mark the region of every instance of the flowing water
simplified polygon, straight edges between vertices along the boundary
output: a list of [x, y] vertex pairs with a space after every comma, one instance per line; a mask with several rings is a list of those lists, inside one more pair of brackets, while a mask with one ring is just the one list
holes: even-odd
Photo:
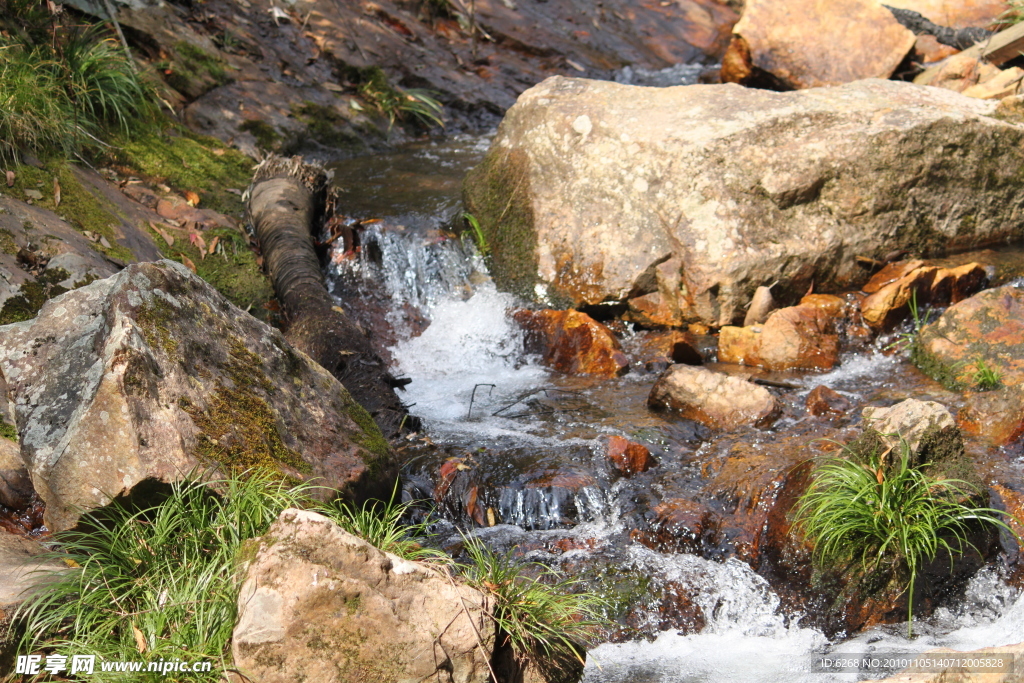
[[[472, 244], [449, 230], [458, 217], [460, 180], [486, 149], [489, 137], [458, 136], [448, 140], [419, 143], [394, 154], [350, 160], [335, 167], [335, 182], [343, 191], [341, 205], [359, 232], [357, 243], [336, 244], [327, 273], [341, 304], [366, 325], [385, 330], [381, 344], [396, 374], [411, 379], [402, 397], [425, 428], [405, 448], [410, 496], [443, 498], [440, 512], [450, 522], [478, 527], [477, 535], [499, 550], [516, 548], [524, 558], [558, 566], [588, 581], [589, 586], [630, 600], [631, 627], [649, 638], [601, 645], [590, 653], [585, 680], [591, 683], [771, 681], [850, 681], [881, 677], [882, 670], [830, 674], [815, 667], [823, 655], [846, 653], [915, 653], [939, 646], [963, 649], [1003, 645], [1024, 640], [1024, 603], [993, 566], [973, 578], [964, 597], [916, 624], [915, 638], [906, 639], [903, 626], [878, 628], [844, 640], [807, 625], [801, 606], [774, 592], [767, 580], [739, 558], [737, 539], [717, 539], [697, 554], [656, 552], [630, 537], [655, 502], [703, 487], [708, 466], [718, 466], [739, 448], [754, 449], [782, 438], [812, 439], [823, 433], [818, 422], [808, 420], [802, 403], [813, 386], [826, 385], [860, 404], [888, 405], [909, 395], [956, 407], [962, 399], [919, 374], [899, 353], [884, 352], [887, 340], [849, 345], [838, 368], [828, 373], [789, 373], [773, 377], [797, 387], [783, 391], [784, 416], [770, 431], [746, 430], [722, 437], [690, 422], [651, 413], [644, 402], [657, 375], [646, 371], [643, 361], [643, 334], [626, 326], [616, 328], [633, 363], [630, 373], [618, 379], [567, 377], [550, 372], [523, 351], [522, 334], [507, 312], [524, 304], [495, 288]], [[646, 444], [660, 465], [635, 481], [615, 476], [603, 461], [604, 438], [614, 433]], [[701, 617], [685, 628], [686, 615], [664, 622], [665, 603], [690, 605]], [[1005, 466], [1021, 468], [1021, 458], [1009, 452]]]

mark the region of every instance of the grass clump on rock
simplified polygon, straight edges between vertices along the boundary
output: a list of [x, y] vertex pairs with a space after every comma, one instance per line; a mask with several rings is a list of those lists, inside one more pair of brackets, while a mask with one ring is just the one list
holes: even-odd
[[1002, 517], [1006, 513], [978, 505], [980, 495], [976, 486], [960, 479], [940, 478], [929, 474], [927, 465], [914, 465], [907, 442], [900, 439], [897, 453], [877, 448], [866, 454], [847, 453], [847, 457], [831, 457], [818, 468], [810, 486], [799, 502], [796, 513], [799, 527], [814, 545], [814, 559], [819, 567], [836, 569], [857, 578], [873, 577], [873, 585], [897, 583], [908, 597], [908, 636], [912, 631], [913, 601], [916, 578], [926, 564], [936, 559], [940, 552], [954, 558], [975, 547], [967, 540], [977, 525], [993, 525], [1012, 532]]
[[[240, 584], [239, 559], [245, 541], [264, 534], [283, 509], [305, 505], [309, 486], [287, 487], [273, 475], [250, 471], [246, 476], [207, 482], [192, 478], [172, 485], [161, 501], [142, 506], [120, 501], [84, 516], [77, 528], [57, 535], [53, 542], [54, 556], [69, 568], [43, 579], [16, 614], [25, 631], [19, 652], [50, 651], [97, 655], [100, 661], [174, 660], [212, 661], [212, 671], [203, 680], [219, 680], [229, 661], [227, 650], [236, 618], [238, 588]], [[121, 680], [166, 680], [160, 673], [125, 674]]]

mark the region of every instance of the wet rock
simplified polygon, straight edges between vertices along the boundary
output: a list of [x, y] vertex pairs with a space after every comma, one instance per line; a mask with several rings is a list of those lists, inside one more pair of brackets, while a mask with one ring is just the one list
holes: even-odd
[[995, 446], [1005, 446], [1019, 439], [1024, 433], [1024, 385], [1017, 384], [992, 391], [969, 393], [964, 406], [957, 414], [957, 423], [964, 432], [978, 437], [983, 441]]
[[645, 332], [641, 333], [637, 360], [646, 366], [655, 363], [664, 363], [666, 367], [673, 363], [683, 363], [689, 365], [699, 365], [703, 363], [703, 356], [700, 343], [696, 336], [690, 333], [677, 330], [665, 331]]
[[1024, 291], [1011, 284], [983, 291], [951, 306], [933, 323], [925, 326], [920, 333], [920, 352], [917, 363], [925, 372], [948, 385], [973, 387], [977, 385], [978, 361], [984, 363], [996, 373], [1000, 384], [1008, 386], [1024, 383]]
[[27, 508], [31, 503], [35, 492], [27, 469], [22, 459], [18, 442], [7, 439], [0, 436], [0, 505], [15, 510], [21, 510]]
[[805, 402], [806, 407], [809, 413], [816, 416], [835, 417], [840, 417], [849, 413], [853, 407], [851, 401], [837, 392], [823, 385], [819, 385], [809, 392]]
[[[940, 305], [958, 302], [982, 288], [988, 283], [988, 270], [980, 264], [972, 263], [953, 268], [944, 268], [926, 265], [921, 261], [911, 261], [898, 265], [892, 264], [878, 274], [865, 287], [865, 291], [871, 291], [870, 295], [862, 300], [860, 305], [863, 321], [874, 329], [891, 329], [894, 325], [908, 316], [911, 303], [916, 301], [920, 312], [925, 304]], [[898, 275], [892, 282], [886, 280]]]
[[727, 326], [720, 330], [718, 357], [721, 362], [746, 364], [776, 371], [796, 368], [817, 369], [829, 369], [838, 362], [838, 337], [832, 319], [815, 306], [801, 305], [775, 310], [763, 325], [743, 328]]
[[657, 462], [647, 447], [620, 436], [614, 435], [608, 438], [607, 451], [607, 456], [613, 468], [623, 476], [627, 476], [648, 471], [651, 467], [657, 466]]
[[244, 313], [179, 263], [165, 261], [130, 266], [116, 275], [48, 301], [34, 320], [3, 327], [0, 336], [0, 371], [15, 402], [22, 457], [46, 506], [46, 525], [53, 531], [73, 526], [80, 512], [104, 505], [145, 479], [170, 481], [214, 463], [229, 471], [265, 466], [297, 479], [319, 478], [321, 484], [349, 495], [391, 486], [386, 480], [394, 471], [391, 452], [370, 417], [329, 373], [287, 345], [280, 333]]
[[652, 267], [653, 273], [638, 280], [638, 287], [641, 291], [650, 288], [649, 281], [652, 274], [657, 291], [632, 298], [628, 301], [628, 309], [623, 316], [624, 319], [649, 327], [675, 327], [681, 325], [683, 321], [679, 305], [679, 294], [682, 281], [680, 272], [682, 264], [680, 258], [671, 258]]
[[[773, 294], [781, 301], [795, 300], [811, 286], [833, 292], [860, 286], [867, 277], [856, 257], [879, 258], [898, 250], [941, 252], [1015, 238], [1024, 219], [1009, 209], [1019, 201], [1017, 180], [1008, 170], [1019, 166], [1024, 156], [1024, 129], [992, 117], [997, 104], [904, 83], [869, 80], [834, 88], [782, 93], [723, 85], [660, 89], [554, 77], [524, 93], [508, 112], [483, 162], [468, 174], [463, 192], [469, 211], [478, 218], [492, 251], [493, 271], [499, 286], [539, 300], [567, 300], [576, 306], [623, 302], [651, 288], [651, 268], [674, 257], [682, 262], [678, 304], [683, 320], [715, 325], [735, 325], [758, 285], [779, 280]], [[966, 157], [949, 165], [946, 149], [956, 147]], [[895, 168], [901, 178], [914, 178], [911, 188], [891, 180]], [[934, 217], [949, 208], [940, 229]]]
[[630, 532], [631, 539], [659, 552], [700, 554], [705, 548], [717, 546], [718, 528], [720, 524], [719, 516], [704, 504], [685, 498], [672, 498], [659, 503], [653, 510], [653, 518], [648, 529], [635, 529]]
[[868, 78], [889, 78], [915, 44], [915, 36], [896, 21], [892, 14], [876, 0], [854, 0], [840, 4], [803, 0], [781, 3], [770, 0], [747, 0], [740, 20], [733, 29], [733, 39], [724, 62], [722, 81], [753, 85], [766, 75], [784, 89], [797, 89], [836, 85]]
[[675, 364], [658, 378], [648, 399], [648, 406], [657, 410], [669, 410], [677, 413], [683, 418], [693, 420], [714, 428], [729, 430], [745, 425], [768, 426], [778, 414], [778, 405], [773, 395], [766, 389], [742, 378], [697, 367]]
[[[917, 452], [925, 433], [957, 427], [954, 419], [948, 408], [937, 402], [914, 399], [907, 399], [888, 408], [866, 407], [862, 412], [865, 424], [886, 437], [889, 444], [894, 447], [898, 447], [900, 438], [906, 442], [911, 453]], [[890, 434], [898, 438], [888, 438]]]
[[618, 341], [605, 326], [592, 319], [589, 315], [572, 309], [564, 311], [552, 310], [533, 311], [524, 309], [514, 313], [514, 320], [526, 331], [525, 348], [528, 353], [540, 354], [544, 364], [560, 372], [568, 374], [583, 374], [612, 377], [628, 372], [629, 363]]
[[749, 327], [753, 325], [759, 325], [764, 323], [772, 312], [778, 307], [771, 294], [770, 288], [762, 286], [756, 289], [752, 298], [750, 304], [743, 322], [743, 327]]
[[235, 665], [243, 675], [266, 683], [292, 681], [299, 670], [312, 680], [331, 681], [369, 680], [485, 683], [489, 678], [488, 664], [495, 641], [495, 627], [490, 615], [493, 607], [481, 592], [457, 583], [440, 571], [387, 554], [346, 532], [326, 518], [313, 512], [286, 509], [257, 544], [238, 598], [239, 614], [231, 642]]
[[848, 317], [849, 302], [845, 299], [839, 296], [826, 294], [820, 294], [812, 293], [801, 298], [799, 305], [804, 306], [808, 306], [819, 309], [826, 318], [836, 322], [843, 320]]

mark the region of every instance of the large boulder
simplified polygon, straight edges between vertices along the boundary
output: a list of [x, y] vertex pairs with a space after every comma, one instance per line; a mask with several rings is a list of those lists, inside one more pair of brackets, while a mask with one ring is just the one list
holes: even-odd
[[35, 319], [0, 328], [0, 370], [15, 403], [22, 458], [46, 507], [46, 524], [52, 531], [72, 527], [81, 511], [104, 505], [144, 480], [172, 481], [196, 469], [214, 467], [232, 471], [264, 466], [296, 479], [318, 478], [322, 485], [353, 495], [383, 481], [394, 469], [391, 451], [370, 417], [328, 372], [288, 345], [280, 333], [249, 316], [180, 264], [164, 261], [130, 266], [116, 275], [48, 301]]
[[794, 303], [814, 282], [815, 292], [861, 285], [868, 277], [857, 256], [881, 259], [892, 251], [941, 252], [1019, 238], [1024, 222], [1018, 170], [1024, 158], [1024, 128], [992, 117], [996, 104], [904, 83], [868, 80], [833, 88], [777, 93], [729, 85], [647, 88], [556, 76], [525, 92], [507, 113], [484, 161], [468, 175], [464, 189], [465, 203], [483, 226], [499, 285], [538, 299], [577, 305], [622, 302], [657, 293], [663, 308], [667, 277], [657, 266], [678, 258], [681, 279], [675, 292], [680, 320], [722, 325], [738, 322], [756, 287], [780, 281], [772, 291], [781, 304]]
[[772, 78], [772, 83], [791, 89], [836, 85], [866, 78], [889, 78], [915, 44], [915, 34], [902, 26], [878, 0], [846, 0], [840, 3], [815, 0], [747, 0], [742, 17], [733, 30], [733, 39], [723, 62], [723, 81], [754, 85], [759, 79]]
[[495, 642], [495, 623], [491, 614], [494, 605], [481, 592], [456, 582], [443, 572], [387, 554], [348, 533], [327, 518], [313, 512], [290, 509], [284, 511], [256, 547], [237, 601], [239, 613], [232, 637], [232, 651], [236, 667], [246, 678], [264, 683], [292, 683], [300, 671], [308, 680], [326, 683], [347, 683], [351, 681], [473, 683], [486, 683], [491, 679], [488, 665]]

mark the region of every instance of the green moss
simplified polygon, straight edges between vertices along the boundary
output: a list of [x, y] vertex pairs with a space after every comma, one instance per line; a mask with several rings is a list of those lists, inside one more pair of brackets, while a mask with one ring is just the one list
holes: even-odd
[[[106, 247], [98, 242], [90, 242], [93, 249], [117, 261], [126, 264], [135, 260], [131, 251], [117, 242], [117, 227], [121, 222], [111, 207], [90, 192], [76, 179], [68, 162], [58, 160], [47, 163], [44, 168], [22, 165], [17, 171], [14, 189], [25, 198], [29, 198], [25, 191], [37, 191], [44, 197], [40, 200], [32, 200], [35, 205], [49, 210], [63, 217], [74, 227], [80, 231], [89, 231], [106, 239], [110, 246]], [[54, 203], [53, 183], [55, 176], [60, 184], [60, 205]]]
[[14, 255], [18, 252], [18, 248], [11, 233], [7, 230], [0, 229], [0, 252], [10, 255]]
[[478, 221], [487, 243], [491, 248], [491, 271], [499, 287], [528, 298], [533, 298], [537, 279], [536, 238], [533, 213], [529, 197], [529, 170], [525, 154], [520, 151], [490, 151], [481, 164], [467, 174], [464, 186], [464, 202], [468, 210]]
[[154, 181], [164, 182], [179, 192], [193, 191], [200, 195], [202, 207], [207, 207], [226, 214], [240, 216], [245, 208], [239, 197], [227, 189], [243, 190], [251, 180], [254, 163], [252, 159], [214, 139], [192, 133], [177, 124], [168, 123], [162, 130], [154, 130], [129, 138], [115, 139], [111, 154], [113, 161], [142, 176]]
[[266, 150], [275, 150], [282, 137], [273, 126], [261, 120], [247, 120], [239, 126], [239, 130], [252, 133], [260, 147]]
[[390, 446], [370, 414], [343, 389], [349, 415], [360, 428], [363, 433], [354, 440], [375, 456], [367, 462], [370, 481], [376, 481], [383, 472], [384, 467], [391, 457]]
[[8, 439], [17, 442], [18, 438], [17, 430], [14, 426], [9, 424], [0, 416], [0, 438]]
[[164, 78], [171, 87], [190, 98], [195, 98], [212, 88], [228, 82], [227, 65], [222, 59], [190, 43], [180, 41], [173, 46], [174, 59], [163, 68]]
[[960, 378], [961, 363], [947, 363], [925, 350], [923, 345], [918, 339], [911, 347], [910, 359], [913, 364], [926, 375], [937, 381], [951, 391], [960, 391], [967, 388]]
[[199, 249], [188, 242], [180, 232], [175, 232], [174, 246], [169, 246], [157, 232], [149, 227], [149, 232], [165, 258], [182, 262], [182, 254], [196, 266], [196, 273], [237, 306], [266, 322], [270, 322], [269, 311], [263, 306], [274, 297], [272, 285], [256, 263], [256, 256], [250, 248], [247, 239], [239, 231], [223, 228], [203, 231], [208, 248], [212, 240], [219, 237], [223, 252], [201, 258]]
[[25, 283], [21, 287], [18, 294], [6, 300], [0, 312], [0, 325], [4, 325], [29, 320], [35, 317], [43, 305], [49, 300], [70, 290], [58, 284], [69, 277], [69, 273], [62, 269], [56, 268], [51, 270], [44, 271], [35, 281]]
[[170, 323], [176, 318], [177, 312], [173, 305], [161, 298], [154, 296], [152, 300], [143, 305], [136, 314], [136, 320], [148, 345], [153, 349], [160, 348], [170, 357], [178, 350], [178, 342], [171, 331]]
[[365, 144], [359, 136], [347, 129], [350, 121], [333, 107], [317, 104], [306, 100], [303, 104], [292, 105], [291, 116], [306, 126], [305, 134], [291, 143], [291, 148], [299, 145], [306, 139], [310, 139], [329, 147], [342, 150], [346, 149], [355, 150], [363, 148]]

